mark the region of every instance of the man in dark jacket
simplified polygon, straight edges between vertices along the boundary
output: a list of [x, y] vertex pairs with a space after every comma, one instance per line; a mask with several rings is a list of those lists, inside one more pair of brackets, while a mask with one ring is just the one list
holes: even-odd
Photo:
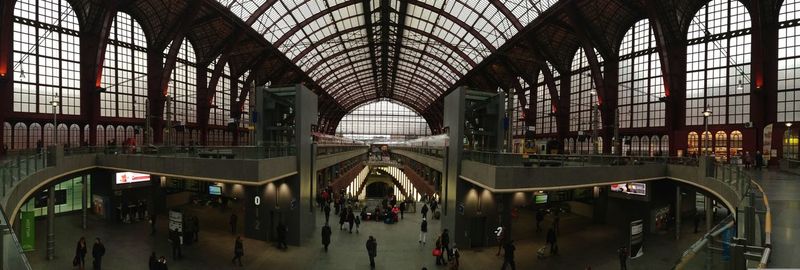
[[370, 261], [370, 265], [373, 269], [375, 268], [375, 264], [374, 259], [376, 257], [377, 253], [377, 245], [376, 240], [373, 236], [369, 236], [369, 238], [366, 243], [366, 247]]
[[329, 203], [325, 202], [323, 208], [325, 216], [325, 224], [327, 224], [329, 223], [329, 219], [331, 210], [330, 205]]
[[331, 236], [332, 232], [330, 226], [326, 223], [323, 227], [321, 232], [322, 234], [322, 243], [326, 252], [328, 251], [328, 247], [330, 243], [331, 239]]
[[243, 266], [241, 259], [243, 255], [243, 243], [241, 237], [242, 236], [237, 236], [237, 238], [235, 242], [234, 255], [233, 260], [232, 258], [232, 263], [236, 264], [237, 260], [240, 267]]
[[551, 229], [548, 230], [546, 238], [546, 243], [550, 245], [550, 254], [557, 254], [558, 252], [557, 243], [557, 239], [556, 235], [555, 230], [551, 228]]
[[419, 243], [422, 245], [425, 245], [427, 236], [428, 226], [426, 218], [423, 218], [421, 225], [420, 235], [419, 239]]
[[514, 255], [515, 247], [513, 243], [513, 240], [509, 240], [509, 241], [504, 247], [505, 251], [504, 256], [504, 261], [501, 270], [505, 270], [507, 265], [510, 265], [511, 269], [513, 270], [517, 269], [515, 268]]
[[169, 239], [171, 243], [172, 247], [172, 251], [173, 259], [178, 259], [182, 257], [181, 250], [181, 241], [179, 232], [175, 230], [174, 230], [170, 232]]
[[149, 263], [148, 261], [149, 269], [150, 270], [159, 270], [159, 262], [157, 258], [156, 257], [155, 252], [152, 252], [150, 257], [149, 258]]
[[279, 223], [276, 229], [277, 229], [278, 243], [278, 248], [281, 249], [287, 249], [288, 247], [286, 243], [286, 239], [287, 227], [282, 223], [284, 222], [279, 222]]
[[400, 211], [400, 215], [401, 219], [404, 219], [404, 213], [406, 209], [406, 204], [405, 202], [401, 202], [399, 207]]
[[101, 238], [96, 238], [95, 244], [94, 244], [92, 249], [92, 253], [94, 260], [93, 265], [95, 270], [101, 270], [102, 259], [102, 255], [103, 257], [105, 253], [105, 248], [100, 239]]
[[448, 229], [444, 229], [442, 234], [441, 236], [442, 246], [442, 250], [441, 248], [442, 253], [447, 254], [448, 260], [449, 262], [452, 258], [452, 256], [450, 246], [449, 237], [449, 233]]
[[427, 204], [424, 204], [421, 210], [422, 216], [424, 218], [428, 217], [427, 216], [428, 211], [428, 207]]

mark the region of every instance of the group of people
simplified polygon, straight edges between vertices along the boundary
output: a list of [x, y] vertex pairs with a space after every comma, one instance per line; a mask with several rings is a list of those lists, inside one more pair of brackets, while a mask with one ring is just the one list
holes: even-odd
[[[85, 258], [88, 252], [88, 250], [85, 237], [81, 237], [77, 243], [75, 254], [73, 261], [73, 267], [81, 270], [85, 270]], [[105, 247], [100, 238], [96, 238], [94, 244], [92, 248], [93, 265], [93, 269], [100, 270], [102, 265], [102, 258], [105, 254]]]
[[756, 151], [755, 156], [748, 151], [744, 151], [746, 152], [741, 152], [741, 156], [740, 157], [745, 168], [748, 169], [752, 167], [750, 166], [754, 166], [756, 170], [757, 169], [762, 169], [760, 168], [764, 166], [764, 160], [763, 156], [760, 151]]

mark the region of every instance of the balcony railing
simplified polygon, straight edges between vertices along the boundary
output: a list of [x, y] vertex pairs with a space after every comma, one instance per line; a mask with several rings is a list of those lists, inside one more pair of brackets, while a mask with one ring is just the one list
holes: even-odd
[[537, 167], [564, 167], [607, 166], [632, 165], [651, 163], [668, 164], [678, 164], [692, 166], [697, 166], [698, 162], [696, 158], [686, 157], [647, 156], [627, 156], [605, 155], [565, 155], [539, 154], [527, 155], [515, 153], [483, 152], [481, 151], [464, 151], [463, 159], [498, 166], [514, 166]]

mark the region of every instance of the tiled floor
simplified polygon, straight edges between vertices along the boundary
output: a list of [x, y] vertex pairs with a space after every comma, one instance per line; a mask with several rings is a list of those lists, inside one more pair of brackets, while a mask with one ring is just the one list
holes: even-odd
[[[230, 264], [234, 238], [227, 227], [228, 212], [222, 212], [217, 209], [191, 209], [195, 211], [202, 211], [200, 240], [197, 244], [183, 248], [184, 259], [175, 261], [169, 255], [171, 251], [165, 235], [166, 217], [159, 220], [159, 232], [154, 236], [149, 236], [149, 227], [147, 223], [113, 225], [101, 220], [91, 220], [89, 229], [84, 233], [79, 227], [79, 215], [57, 216], [57, 258], [52, 261], [45, 260], [45, 220], [37, 221], [37, 250], [28, 254], [34, 269], [69, 269], [74, 250], [75, 241], [82, 235], [90, 239], [97, 237], [105, 239], [107, 254], [104, 259], [104, 269], [146, 269], [148, 256], [153, 250], [159, 255], [168, 255], [170, 269], [241, 269]], [[393, 225], [371, 222], [362, 223], [361, 232], [351, 234], [334, 227], [331, 247], [327, 253], [322, 250], [319, 235], [315, 235], [302, 247], [291, 247], [286, 251], [277, 250], [272, 244], [254, 240], [245, 240], [244, 269], [370, 269], [364, 245], [368, 235], [374, 235], [378, 241], [377, 269], [436, 269], [434, 257], [430, 256], [435, 232], [440, 231], [440, 221], [429, 221], [429, 244], [423, 248], [418, 244], [419, 214], [408, 214], [405, 219]], [[593, 225], [586, 218], [575, 216], [562, 216], [562, 230], [559, 241], [561, 255], [544, 259], [536, 259], [535, 250], [544, 245], [543, 233], [535, 233], [532, 213], [523, 211], [513, 226], [517, 249], [516, 255], [518, 269], [583, 269], [588, 265], [595, 269], [618, 269], [615, 248], [625, 242], [618, 232], [609, 226]], [[647, 235], [644, 250], [645, 256], [630, 262], [630, 269], [649, 269], [654, 265], [671, 266], [683, 250], [700, 236], [691, 234], [687, 224], [683, 231], [687, 232], [680, 241], [674, 241], [674, 234]], [[498, 269], [502, 263], [502, 256], [495, 256], [497, 249], [491, 247], [477, 250], [462, 250], [461, 269]], [[320, 215], [319, 222], [321, 226], [324, 219]]]
[[766, 170], [756, 171], [750, 171], [767, 193], [772, 214], [772, 220], [773, 230], [772, 234], [773, 252], [770, 260], [769, 267], [773, 268], [788, 267], [800, 267], [800, 246], [797, 245], [800, 243], [800, 176], [786, 173], [776, 170]]

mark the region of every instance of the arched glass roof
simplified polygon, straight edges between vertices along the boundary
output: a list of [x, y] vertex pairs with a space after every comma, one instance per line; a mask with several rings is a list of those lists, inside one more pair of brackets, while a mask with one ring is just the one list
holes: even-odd
[[545, 10], [557, 0], [453, 0], [449, 1], [435, 0], [218, 0], [295, 62], [326, 91], [348, 110], [367, 100], [378, 98], [394, 98], [421, 112], [448, 88]]
[[348, 137], [360, 139], [371, 139], [376, 137], [385, 138], [406, 139], [424, 136], [431, 135], [431, 131], [425, 119], [413, 110], [406, 106], [387, 99], [380, 99], [360, 105], [342, 118], [336, 130], [336, 134]]

